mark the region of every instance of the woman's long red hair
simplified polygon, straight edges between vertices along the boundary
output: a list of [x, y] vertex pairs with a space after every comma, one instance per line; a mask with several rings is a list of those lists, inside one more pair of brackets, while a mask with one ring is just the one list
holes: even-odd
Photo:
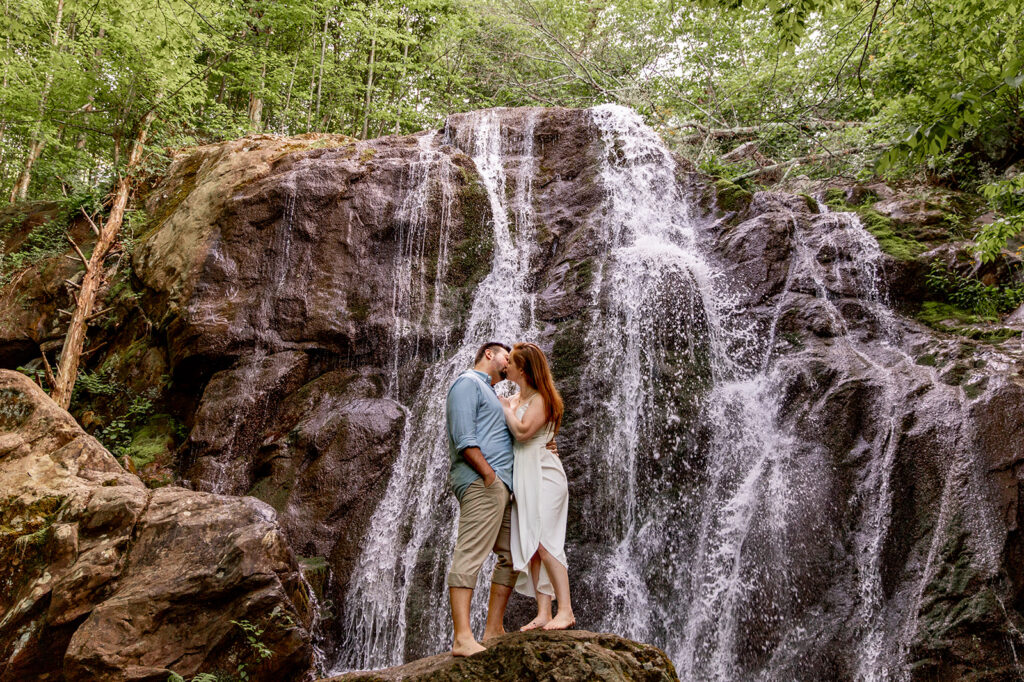
[[516, 343], [509, 358], [524, 375], [528, 385], [539, 393], [545, 402], [547, 413], [547, 420], [553, 425], [557, 434], [562, 419], [564, 408], [563, 401], [553, 382], [553, 378], [545, 354], [535, 343]]

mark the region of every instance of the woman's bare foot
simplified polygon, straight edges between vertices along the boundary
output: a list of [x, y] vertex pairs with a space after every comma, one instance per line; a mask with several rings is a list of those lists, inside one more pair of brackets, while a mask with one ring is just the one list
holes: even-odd
[[451, 652], [454, 657], [467, 657], [485, 650], [487, 649], [473, 638], [466, 641], [456, 641], [453, 643], [452, 652]]
[[567, 613], [560, 610], [558, 614], [550, 621], [541, 628], [545, 630], [563, 630], [571, 628], [575, 625], [575, 619], [573, 614], [571, 611]]
[[520, 628], [520, 631], [524, 632], [535, 629], [541, 628], [550, 622], [551, 618], [538, 615], [538, 616], [528, 623]]

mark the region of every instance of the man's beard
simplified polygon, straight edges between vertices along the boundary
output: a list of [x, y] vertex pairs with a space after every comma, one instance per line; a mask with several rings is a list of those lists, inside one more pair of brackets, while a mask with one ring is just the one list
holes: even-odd
[[506, 380], [507, 378], [507, 369], [503, 369], [499, 371], [499, 376], [501, 380]]

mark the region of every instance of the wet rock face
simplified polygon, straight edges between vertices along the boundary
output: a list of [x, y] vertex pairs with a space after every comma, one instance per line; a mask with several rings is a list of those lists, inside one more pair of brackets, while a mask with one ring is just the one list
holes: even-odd
[[[1024, 408], [1024, 387], [1019, 374], [1024, 361], [1017, 338], [998, 346], [944, 337], [870, 303], [885, 300], [886, 289], [907, 297], [899, 287], [906, 270], [883, 253], [873, 267], [881, 286], [875, 293], [864, 287], [862, 251], [832, 215], [814, 215], [804, 210], [752, 210], [733, 225], [714, 223], [708, 236], [723, 264], [732, 273], [750, 314], [764, 329], [776, 325], [778, 421], [798, 439], [799, 472], [791, 479], [800, 491], [790, 494], [788, 546], [800, 548], [796, 556], [780, 557], [775, 569], [792, 598], [740, 610], [740, 632], [759, 633], [738, 645], [754, 671], [769, 663], [764, 656], [774, 647], [771, 622], [798, 624], [819, 641], [813, 649], [794, 648], [771, 668], [778, 676], [850, 678], [864, 668], [863, 635], [856, 627], [867, 602], [879, 609], [876, 665], [906, 665], [913, 679], [1003, 679], [1016, 675], [1016, 637], [1021, 591], [1018, 469], [1024, 453], [1024, 428], [1017, 417]], [[772, 533], [761, 523], [753, 524], [747, 544]], [[863, 562], [873, 546], [881, 550], [877, 565]]]
[[279, 512], [280, 522], [294, 550], [305, 557], [327, 557], [335, 585], [346, 585], [353, 563], [358, 560], [364, 533], [378, 500], [382, 498], [402, 435], [406, 414], [399, 404], [382, 396], [381, 384], [376, 378], [351, 371], [338, 370], [322, 375], [285, 399], [272, 431], [268, 433], [254, 459], [254, 475], [250, 493], [271, 503]]
[[[366, 144], [330, 138], [324, 147], [296, 152], [294, 141], [268, 137], [251, 138], [197, 151], [174, 166], [167, 181], [155, 190], [151, 212], [169, 216], [140, 246], [134, 261], [139, 278], [156, 293], [152, 316], [166, 324], [174, 362], [239, 355], [257, 346], [269, 350], [317, 350], [385, 365], [395, 315], [407, 314], [413, 330], [425, 335], [419, 310], [392, 310], [396, 266], [410, 270], [406, 287], [422, 295], [417, 304], [430, 308], [436, 281], [444, 298], [445, 287], [459, 288], [477, 277], [478, 265], [490, 262], [472, 164], [454, 150], [421, 159], [420, 137], [387, 138]], [[463, 311], [449, 298], [438, 303], [443, 322], [456, 326]], [[413, 167], [418, 161], [436, 180], [421, 197], [411, 197], [421, 180]], [[443, 202], [452, 219], [446, 225], [423, 218], [441, 213]], [[452, 245], [447, 262], [440, 256], [441, 238]], [[169, 206], [181, 192], [186, 194], [177, 206]]]
[[[0, 531], [0, 680], [166, 680], [172, 670], [188, 677], [200, 671], [234, 672], [245, 663], [252, 680], [300, 679], [311, 663], [309, 590], [301, 580], [297, 564], [268, 506], [251, 498], [228, 498], [171, 487], [148, 491], [136, 477], [124, 471], [111, 455], [24, 375], [0, 369], [0, 493], [3, 503]], [[255, 662], [243, 632], [230, 621], [250, 622], [264, 629], [262, 640], [274, 655], [260, 665]]]
[[406, 680], [410, 682], [454, 682], [458, 680], [494, 680], [500, 682], [521, 682], [547, 680], [571, 680], [668, 682], [679, 679], [671, 662], [665, 654], [657, 648], [612, 635], [575, 630], [576, 631], [514, 633], [494, 640], [485, 652], [466, 658], [454, 658], [449, 654], [443, 654], [398, 667], [366, 673], [352, 673], [331, 678], [321, 682], [384, 682], [392, 680]]

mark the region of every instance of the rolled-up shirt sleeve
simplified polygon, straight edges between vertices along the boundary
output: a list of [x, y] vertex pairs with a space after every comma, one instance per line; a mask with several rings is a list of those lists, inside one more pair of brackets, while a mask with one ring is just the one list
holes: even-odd
[[455, 450], [461, 455], [464, 449], [471, 447], [479, 447], [475, 427], [478, 398], [478, 390], [470, 379], [459, 379], [452, 387], [447, 396], [446, 411], [448, 432], [454, 444]]

